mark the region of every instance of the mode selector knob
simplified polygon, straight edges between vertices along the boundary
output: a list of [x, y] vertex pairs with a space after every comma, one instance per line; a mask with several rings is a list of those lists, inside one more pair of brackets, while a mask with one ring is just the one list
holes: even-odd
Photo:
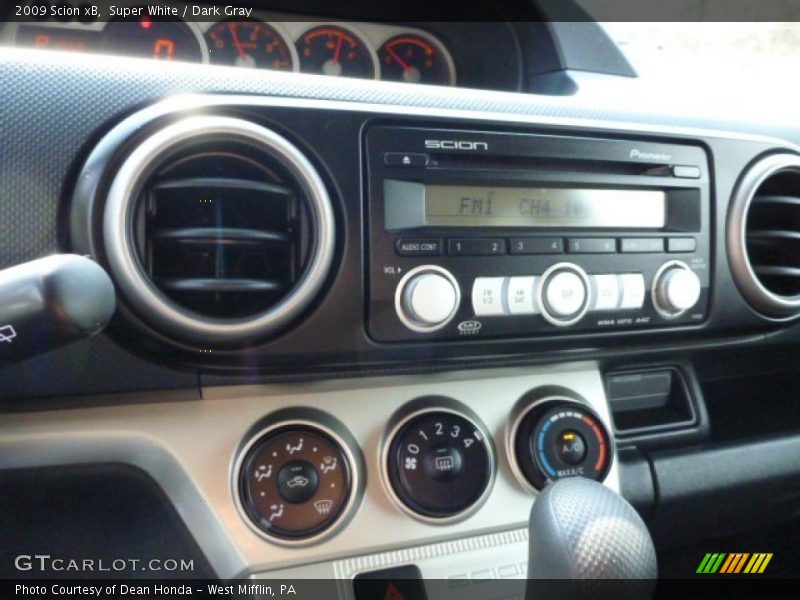
[[686, 264], [679, 261], [673, 261], [663, 265], [655, 275], [653, 289], [653, 302], [656, 309], [661, 315], [670, 318], [675, 317], [692, 308], [698, 302], [701, 292], [701, 284], [698, 277]]
[[451, 273], [441, 267], [427, 265], [410, 270], [403, 278], [398, 285], [395, 298], [395, 307], [399, 318], [410, 329], [420, 332], [430, 332], [440, 329], [452, 320], [460, 306], [460, 290], [457, 282]]

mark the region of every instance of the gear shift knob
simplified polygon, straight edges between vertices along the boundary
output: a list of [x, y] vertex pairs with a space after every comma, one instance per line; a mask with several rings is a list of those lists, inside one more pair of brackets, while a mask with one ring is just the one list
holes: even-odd
[[633, 507], [620, 496], [598, 482], [582, 478], [569, 478], [559, 480], [549, 485], [540, 493], [533, 506], [529, 526], [529, 561], [526, 600], [615, 599], [644, 600], [652, 597], [657, 571], [656, 556], [652, 540], [646, 526]]

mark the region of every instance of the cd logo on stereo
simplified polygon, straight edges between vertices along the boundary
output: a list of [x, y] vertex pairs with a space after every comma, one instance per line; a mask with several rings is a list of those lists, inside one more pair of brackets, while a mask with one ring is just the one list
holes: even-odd
[[477, 151], [488, 151], [488, 143], [484, 142], [447, 140], [425, 140], [425, 147], [428, 149], [437, 149], [452, 150], [450, 149]]

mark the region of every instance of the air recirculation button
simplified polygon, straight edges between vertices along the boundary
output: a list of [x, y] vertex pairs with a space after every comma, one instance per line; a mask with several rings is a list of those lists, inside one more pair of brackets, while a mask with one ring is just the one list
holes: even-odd
[[431, 407], [411, 412], [401, 419], [391, 435], [386, 460], [389, 483], [400, 504], [415, 516], [433, 520], [453, 519], [464, 515], [471, 509], [477, 507], [487, 494], [494, 475], [494, 459], [491, 443], [478, 419], [469, 418], [460, 412], [441, 407]]

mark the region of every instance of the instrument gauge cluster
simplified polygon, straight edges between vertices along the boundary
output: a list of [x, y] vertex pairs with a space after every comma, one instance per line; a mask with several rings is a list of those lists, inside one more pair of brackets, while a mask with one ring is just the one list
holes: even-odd
[[439, 37], [416, 27], [394, 24], [317, 21], [297, 21], [290, 15], [251, 12], [249, 17], [234, 17], [208, 22], [152, 17], [138, 9], [128, 18], [107, 21], [33, 21], [7, 24], [2, 37], [17, 46], [41, 49], [121, 55], [165, 61], [197, 62], [243, 68], [301, 72], [329, 76], [384, 80], [418, 84], [456, 85], [457, 77], [453, 56]]

